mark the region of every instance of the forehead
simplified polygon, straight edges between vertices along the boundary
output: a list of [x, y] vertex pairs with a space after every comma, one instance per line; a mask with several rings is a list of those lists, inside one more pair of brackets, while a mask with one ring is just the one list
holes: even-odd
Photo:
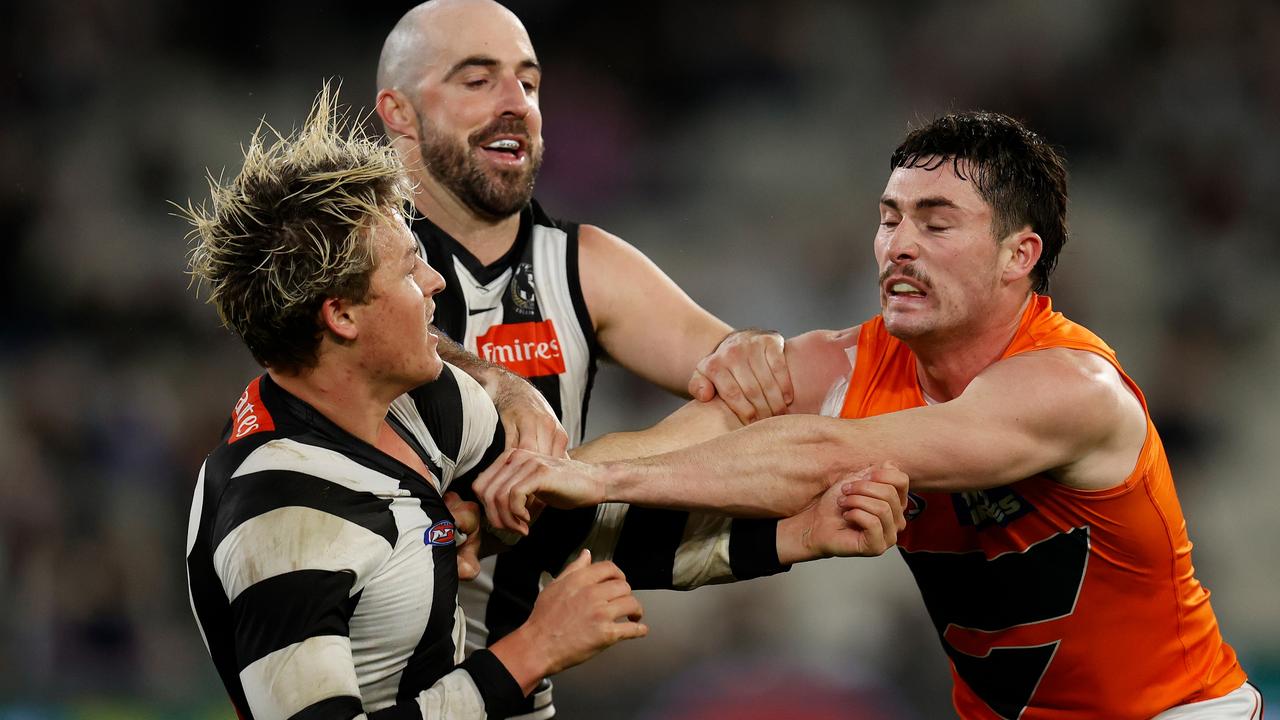
[[397, 260], [417, 251], [417, 244], [412, 233], [408, 227], [404, 217], [399, 210], [393, 210], [379, 215], [373, 228], [372, 237], [377, 263], [381, 265], [388, 260]]
[[970, 179], [970, 174], [964, 162], [960, 162], [960, 170], [966, 175], [963, 179], [955, 173], [955, 165], [951, 160], [947, 160], [932, 169], [934, 162], [925, 163], [925, 167], [895, 168], [888, 179], [882, 199], [892, 200], [901, 208], [912, 206], [922, 200], [946, 199], [964, 211], [978, 213], [989, 212], [990, 208]]
[[481, 2], [465, 2], [443, 8], [424, 24], [425, 41], [428, 48], [426, 62], [432, 76], [447, 72], [458, 62], [468, 57], [486, 57], [510, 64], [536, 60], [532, 43], [522, 23], [509, 11], [495, 3]]

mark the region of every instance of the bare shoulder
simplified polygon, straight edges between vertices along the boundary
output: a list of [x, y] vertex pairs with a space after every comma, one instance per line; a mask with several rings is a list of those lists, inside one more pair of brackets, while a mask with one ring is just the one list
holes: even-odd
[[581, 261], [585, 264], [589, 263], [593, 265], [621, 260], [642, 260], [646, 257], [640, 251], [620, 237], [594, 225], [583, 224], [579, 226], [578, 239]]
[[827, 394], [835, 384], [848, 378], [852, 370], [860, 325], [838, 330], [823, 329], [810, 331], [787, 339], [785, 346], [785, 351], [788, 368], [796, 393], [792, 408], [793, 412], [818, 413]]
[[1116, 367], [1104, 357], [1088, 351], [1064, 348], [1051, 348], [1022, 354], [994, 363], [970, 386], [1014, 412], [1024, 412], [1023, 419], [1041, 427], [1042, 432], [1069, 446], [1071, 462], [1059, 467], [1053, 474], [1060, 482], [1080, 489], [1097, 490], [1115, 485], [1131, 472], [1146, 438], [1147, 421], [1145, 412], [1134, 391], [1125, 381]]

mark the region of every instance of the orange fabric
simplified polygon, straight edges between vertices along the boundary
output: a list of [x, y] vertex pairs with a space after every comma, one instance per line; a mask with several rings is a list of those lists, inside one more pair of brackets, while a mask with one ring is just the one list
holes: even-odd
[[[899, 536], [899, 548], [911, 568], [952, 665], [954, 705], [962, 718], [1148, 718], [1174, 705], [1219, 697], [1239, 687], [1246, 679], [1231, 647], [1223, 641], [1205, 589], [1194, 577], [1186, 528], [1163, 446], [1148, 414], [1147, 437], [1133, 472], [1116, 488], [1097, 492], [1074, 491], [1041, 475], [979, 493], [912, 493], [907, 530]], [[912, 352], [886, 332], [881, 317], [863, 324], [842, 417], [861, 418], [924, 405]], [[1112, 363], [1146, 408], [1145, 398], [1119, 366], [1114, 352], [1094, 334], [1053, 311], [1049, 298], [1034, 295], [1003, 358], [1040, 349], [1060, 346], [1096, 353]]]

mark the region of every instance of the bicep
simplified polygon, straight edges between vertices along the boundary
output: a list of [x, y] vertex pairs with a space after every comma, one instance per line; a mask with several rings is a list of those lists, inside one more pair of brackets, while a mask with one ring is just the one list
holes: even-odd
[[975, 378], [960, 396], [948, 402], [854, 421], [847, 429], [859, 447], [882, 448], [886, 459], [894, 460], [910, 476], [913, 488], [942, 491], [977, 490], [1009, 484], [1042, 473], [1058, 475], [1088, 454], [1113, 427], [1112, 414], [1098, 403], [1100, 390], [1095, 381], [1058, 356], [1044, 351], [999, 361]]
[[636, 374], [677, 394], [686, 395], [688, 381], [698, 361], [714, 350], [717, 344], [731, 331], [730, 327], [693, 301], [670, 277], [638, 250], [620, 239], [591, 226], [583, 226], [580, 236], [580, 262], [584, 297], [596, 324], [597, 337], [602, 347], [614, 360]]

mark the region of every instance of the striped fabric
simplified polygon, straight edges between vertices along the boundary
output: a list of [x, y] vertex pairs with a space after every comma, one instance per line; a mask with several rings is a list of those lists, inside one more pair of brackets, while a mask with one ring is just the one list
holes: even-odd
[[448, 529], [452, 519], [439, 494], [446, 488], [464, 486], [502, 450], [504, 441], [494, 406], [476, 382], [448, 365], [439, 380], [398, 398], [387, 420], [429, 468], [439, 491], [410, 468], [347, 433], [262, 375], [246, 390], [221, 445], [206, 459], [195, 488], [188, 533], [187, 563], [191, 602], [202, 636], [239, 715], [246, 720], [322, 717], [418, 717], [483, 718], [488, 713], [501, 716], [523, 699], [516, 683], [491, 654], [479, 654], [461, 665], [465, 624], [457, 601], [456, 549]]

